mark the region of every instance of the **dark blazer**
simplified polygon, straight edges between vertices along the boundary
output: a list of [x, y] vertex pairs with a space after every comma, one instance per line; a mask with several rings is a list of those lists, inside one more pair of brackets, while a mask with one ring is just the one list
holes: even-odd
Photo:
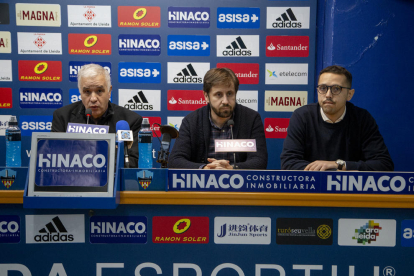
[[[210, 140], [210, 130], [211, 126], [209, 116], [210, 104], [201, 108], [189, 114], [183, 120], [179, 132], [179, 136], [176, 140], [169, 159], [169, 168], [180, 168], [197, 169], [202, 165], [208, 163], [207, 159]], [[242, 105], [236, 104], [235, 110], [233, 134], [235, 139], [256, 139], [257, 148], [257, 152], [251, 153], [236, 153], [236, 163], [240, 169], [266, 169], [268, 157], [263, 124], [259, 113]]]
[[[109, 133], [116, 133], [116, 123], [121, 120], [127, 121], [133, 133], [134, 141], [132, 147], [128, 151], [130, 158], [130, 167], [138, 167], [138, 134], [142, 121], [142, 117], [137, 113], [109, 102], [107, 112], [98, 120], [97, 124], [102, 125], [109, 125]], [[69, 122], [74, 123], [86, 124], [85, 108], [81, 101], [79, 101], [55, 110], [53, 116], [52, 127], [51, 132], [66, 132], [67, 126]], [[91, 116], [89, 123], [95, 123]]]

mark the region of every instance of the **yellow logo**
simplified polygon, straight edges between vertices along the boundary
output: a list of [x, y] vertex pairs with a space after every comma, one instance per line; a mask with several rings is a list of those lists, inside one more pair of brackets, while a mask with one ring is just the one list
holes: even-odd
[[[45, 62], [40, 62], [42, 63], [38, 63], [34, 68], [34, 72], [37, 74], [41, 74], [44, 73], [47, 69], [48, 68], [48, 64]], [[43, 69], [38, 69], [41, 68]]]
[[327, 225], [320, 225], [317, 229], [317, 233], [318, 237], [322, 239], [326, 239], [330, 237], [332, 233], [332, 232], [331, 228]]
[[186, 219], [181, 219], [176, 222], [173, 227], [173, 231], [177, 234], [181, 234], [185, 232], [190, 228], [191, 222], [190, 220], [185, 218]]
[[[147, 12], [148, 11], [144, 8], [140, 8], [136, 10], [133, 15], [134, 19], [139, 20], [145, 17]], [[142, 13], [139, 17], [138, 15], [141, 11]]]
[[[89, 48], [90, 47], [94, 46], [97, 42], [98, 40], [97, 36], [93, 35], [89, 36], [84, 40], [84, 45]], [[90, 43], [89, 44], [89, 40], [91, 40], [92, 38], [92, 42]]]

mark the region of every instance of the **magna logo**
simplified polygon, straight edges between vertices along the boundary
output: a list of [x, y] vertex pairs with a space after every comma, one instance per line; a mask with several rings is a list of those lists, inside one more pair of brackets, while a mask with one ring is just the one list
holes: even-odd
[[85, 243], [84, 233], [85, 235], [84, 215], [26, 215], [26, 243]]
[[56, 4], [36, 4], [20, 3], [16, 3], [16, 26], [37, 26], [60, 27], [61, 25], [61, 12], [60, 5]]
[[266, 138], [276, 138], [283, 139], [287, 137], [287, 132], [290, 119], [286, 118], [265, 118], [264, 123], [265, 130], [265, 134]]
[[210, 8], [206, 7], [168, 7], [168, 26], [171, 28], [210, 28]]
[[153, 231], [152, 235], [153, 239], [153, 243], [182, 243], [201, 244], [205, 244], [209, 242], [209, 217], [179, 217], [173, 216], [171, 217], [153, 217]]
[[68, 48], [69, 54], [84, 55], [111, 55], [111, 34], [68, 34], [69, 47]]
[[210, 36], [194, 35], [168, 35], [168, 55], [171, 56], [210, 56]]
[[253, 28], [257, 29], [260, 28], [260, 8], [229, 8], [217, 8], [217, 28], [248, 28], [252, 29]]
[[259, 35], [245, 35], [239, 36], [217, 35], [217, 57], [259, 57]]
[[143, 216], [94, 216], [90, 218], [90, 242], [93, 243], [147, 243], [147, 218]]
[[119, 105], [124, 107], [130, 110], [137, 111], [161, 111], [160, 102], [161, 90], [148, 90], [126, 89], [119, 89]]
[[266, 36], [266, 57], [307, 57], [309, 56], [309, 36]]
[[0, 88], [0, 96], [1, 94], [0, 103], [0, 108], [11, 108], [13, 107], [12, 102], [12, 89], [10, 88]]
[[119, 62], [119, 82], [122, 83], [161, 83], [161, 63], [137, 62]]
[[210, 68], [210, 63], [192, 63], [176, 62], [178, 63], [172, 62], [168, 62], [168, 83], [196, 84], [199, 84], [203, 82], [203, 78], [204, 76]]
[[206, 105], [207, 103], [204, 96], [203, 91], [199, 90], [168, 90], [168, 102], [167, 107], [168, 105], [168, 110], [181, 111], [193, 111]]
[[62, 82], [62, 66], [60, 61], [40, 61], [18, 60], [19, 81], [34, 81], [55, 82]]
[[[92, 63], [92, 62], [86, 61], [79, 62], [75, 61], [69, 61], [69, 80], [72, 82], [77, 82], [77, 75], [79, 71], [84, 65]], [[109, 72], [110, 75], [111, 73], [111, 63], [109, 62], [96, 62], [94, 61], [93, 63], [97, 64], [101, 66]]]
[[258, 84], [259, 82], [259, 64], [257, 63], [217, 63], [217, 67], [220, 68], [228, 68], [232, 70], [235, 74], [239, 80], [240, 84]]
[[160, 28], [161, 23], [160, 14], [160, 7], [138, 6], [118, 6], [118, 27], [130, 27], [153, 28]]
[[265, 111], [291, 112], [302, 106], [307, 104], [308, 91], [265, 91]]
[[118, 39], [119, 53], [121, 55], [161, 55], [161, 37], [158, 35], [119, 35]]
[[20, 108], [58, 108], [63, 106], [62, 93], [62, 89], [42, 88], [44, 89], [36, 88], [20, 88], [19, 93], [20, 91]]
[[17, 215], [1, 215], [0, 218], [0, 243], [19, 243], [20, 241], [20, 217]]
[[22, 134], [22, 136], [31, 136], [33, 131], [34, 132], [50, 132], [51, 129], [53, 116], [40, 116], [42, 115], [35, 116], [27, 115], [24, 115], [20, 116], [20, 126]]
[[267, 7], [267, 29], [309, 29], [310, 21], [310, 7]]

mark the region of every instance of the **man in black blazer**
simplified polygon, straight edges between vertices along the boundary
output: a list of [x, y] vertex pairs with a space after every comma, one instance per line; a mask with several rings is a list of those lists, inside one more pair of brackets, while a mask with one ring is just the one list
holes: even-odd
[[239, 82], [234, 72], [226, 68], [215, 68], [208, 71], [205, 76], [203, 89], [205, 98], [207, 105], [189, 114], [183, 120], [179, 132], [179, 137], [177, 138], [169, 159], [169, 168], [210, 169], [233, 169], [234, 160], [232, 153], [215, 153], [214, 144], [214, 139], [231, 139], [231, 133], [230, 128], [226, 122], [231, 119], [235, 122], [233, 129], [234, 139], [256, 139], [257, 152], [241, 153], [236, 153], [236, 165], [241, 169], [266, 169], [268, 158], [263, 124], [259, 113], [251, 109], [236, 103], [236, 94], [238, 90]]
[[78, 74], [78, 86], [81, 96], [81, 101], [76, 102], [58, 109], [54, 112], [51, 132], [66, 132], [68, 123], [75, 123], [86, 124], [87, 120], [85, 112], [88, 108], [92, 110], [92, 114], [89, 122], [90, 124], [109, 125], [109, 133], [116, 133], [116, 123], [121, 120], [127, 121], [131, 130], [133, 131], [134, 141], [128, 152], [130, 159], [130, 167], [138, 167], [138, 132], [141, 127], [142, 117], [138, 114], [125, 108], [112, 103], [109, 101], [111, 94], [112, 87], [109, 73], [102, 66], [95, 64], [89, 64], [82, 67]]

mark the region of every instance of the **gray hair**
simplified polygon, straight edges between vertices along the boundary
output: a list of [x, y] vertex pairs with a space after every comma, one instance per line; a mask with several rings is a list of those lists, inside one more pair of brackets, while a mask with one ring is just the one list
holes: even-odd
[[100, 65], [91, 63], [92, 64], [87, 64], [81, 67], [81, 68], [78, 73], [77, 77], [78, 81], [78, 88], [81, 93], [81, 82], [83, 78], [92, 78], [96, 77], [100, 75], [104, 75], [107, 88], [108, 92], [111, 86], [111, 81], [109, 72], [101, 66]]

